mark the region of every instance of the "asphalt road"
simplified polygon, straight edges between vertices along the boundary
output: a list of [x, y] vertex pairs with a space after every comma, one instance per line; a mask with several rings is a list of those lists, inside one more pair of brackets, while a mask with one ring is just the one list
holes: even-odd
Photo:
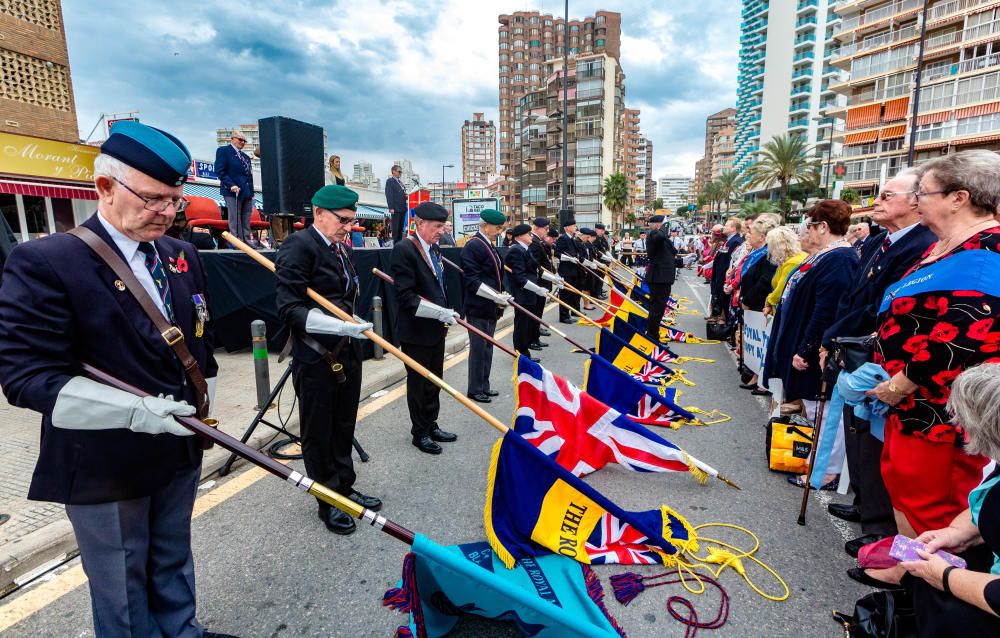
[[[826, 514], [827, 494], [812, 497], [807, 526], [796, 525], [801, 492], [787, 484], [784, 475], [769, 473], [764, 458], [765, 405], [736, 386], [740, 380], [725, 346], [675, 344], [676, 353], [717, 359], [715, 364], [689, 363], [683, 366], [698, 386], [684, 389], [680, 404], [719, 409], [734, 417], [725, 424], [660, 431], [662, 435], [739, 483], [744, 490], [733, 491], [715, 480], [702, 487], [687, 474], [633, 474], [611, 466], [587, 478], [588, 482], [626, 509], [645, 510], [666, 502], [694, 523], [725, 522], [744, 526], [758, 535], [762, 545], [757, 555], [786, 580], [792, 594], [785, 602], [772, 602], [759, 596], [731, 569], [720, 578], [732, 598], [728, 623], [721, 630], [701, 632], [703, 636], [839, 636], [843, 633], [830, 618], [831, 608], [850, 612], [856, 599], [870, 590], [850, 581], [843, 572], [855, 564], [841, 548], [858, 531]], [[250, 637], [324, 636], [390, 636], [405, 617], [381, 606], [382, 592], [396, 584], [407, 546], [367, 526], [347, 538], [329, 534], [316, 517], [314, 500], [273, 477], [243, 469], [202, 492], [217, 501], [204, 501], [193, 525], [200, 619], [210, 630]], [[411, 446], [405, 400], [390, 393], [367, 408], [371, 413], [359, 423], [357, 436], [373, 458], [366, 464], [357, 463], [359, 490], [384, 499], [384, 515], [445, 545], [482, 540], [488, 453], [498, 434], [451, 398], [443, 397], [440, 424], [460, 436], [440, 457], [424, 455]], [[0, 602], [26, 617], [3, 633], [4, 637], [93, 636], [87, 586], [70, 587], [79, 571], [76, 560], [36, 584]], [[629, 570], [650, 574], [664, 570], [651, 567], [600, 566], [597, 570], [605, 585], [608, 608], [631, 637], [684, 636], [684, 628], [666, 612], [667, 596], [686, 593], [677, 585], [647, 590], [626, 608], [612, 598], [607, 576]], [[580, 385], [584, 359], [554, 335], [542, 355], [542, 365]], [[502, 395], [486, 408], [505, 423], [513, 413], [512, 360], [496, 351], [491, 382]], [[452, 633], [458, 636], [517, 636], [509, 626], [468, 621]], [[674, 293], [692, 298], [691, 309], [702, 310], [708, 291], [686, 270]], [[446, 380], [464, 391], [467, 367], [464, 352], [445, 373]], [[713, 594], [691, 597], [704, 622], [714, 616], [718, 599]], [[779, 586], [761, 569], [750, 564], [748, 574], [764, 591], [779, 592]], [[680, 327], [702, 336], [701, 316], [680, 316]], [[591, 344], [595, 330], [576, 325], [567, 328], [576, 339]], [[715, 535], [746, 545], [746, 538], [721, 531]]]

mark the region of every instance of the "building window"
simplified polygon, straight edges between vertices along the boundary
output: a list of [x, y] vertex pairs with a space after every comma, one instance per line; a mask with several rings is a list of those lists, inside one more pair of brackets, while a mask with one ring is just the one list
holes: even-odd
[[600, 15], [596, 17], [596, 23], [599, 24], [604, 24], [606, 21], [606, 16]]
[[916, 136], [917, 141], [923, 141], [942, 138], [944, 134], [944, 123], [940, 122], [918, 126]]
[[67, 67], [34, 57], [0, 48], [0, 97], [39, 107], [66, 112], [71, 110], [69, 87], [69, 76]]
[[963, 135], [979, 133], [992, 132], [1000, 129], [1000, 113], [996, 113], [957, 120], [956, 135]]
[[537, 47], [541, 45], [541, 42], [538, 40], [532, 40], [528, 43], [530, 47]]
[[513, 43], [514, 48], [520, 48], [524, 46], [524, 41], [522, 40], [515, 40]]
[[595, 44], [596, 44], [597, 47], [601, 47], [605, 46], [605, 39], [597, 39]]
[[17, 239], [20, 240], [21, 228], [16, 200], [16, 195], [10, 194], [0, 193], [0, 212]]
[[501, 30], [499, 33], [499, 37], [501, 40], [505, 40], [509, 39], [509, 32], [505, 30]]

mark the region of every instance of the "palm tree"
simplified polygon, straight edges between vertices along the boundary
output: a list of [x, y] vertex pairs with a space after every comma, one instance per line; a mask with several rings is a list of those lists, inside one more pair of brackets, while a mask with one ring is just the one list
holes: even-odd
[[727, 210], [732, 202], [738, 199], [742, 194], [742, 176], [740, 171], [735, 169], [730, 169], [721, 173], [719, 177], [715, 182], [717, 185], [722, 204], [725, 205]]
[[770, 200], [756, 200], [756, 201], [744, 203], [741, 208], [740, 215], [745, 218], [756, 217], [764, 213], [774, 213], [780, 210], [776, 203]]
[[784, 134], [773, 138], [764, 144], [756, 163], [750, 166], [747, 172], [747, 185], [752, 187], [771, 188], [776, 182], [780, 189], [780, 200], [783, 211], [786, 215], [791, 202], [787, 198], [789, 185], [793, 182], [817, 182], [820, 169], [819, 159], [811, 158], [812, 150], [808, 148], [804, 139], [797, 135]]
[[664, 207], [664, 203], [663, 198], [659, 197], [654, 199], [653, 205], [653, 209], [656, 210], [662, 209]]
[[603, 187], [603, 196], [604, 204], [612, 213], [612, 227], [619, 227], [615, 222], [620, 214], [625, 210], [628, 201], [627, 186], [627, 181], [625, 175], [620, 172], [616, 172], [605, 179]]
[[706, 184], [703, 190], [703, 194], [710, 208], [710, 212], [715, 212], [717, 204], [723, 200], [722, 189], [718, 182], [713, 181], [707, 184]]

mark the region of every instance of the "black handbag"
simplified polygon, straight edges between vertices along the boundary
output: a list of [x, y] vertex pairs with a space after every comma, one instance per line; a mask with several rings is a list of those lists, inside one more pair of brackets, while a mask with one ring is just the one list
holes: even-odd
[[911, 594], [907, 589], [900, 590], [881, 590], [865, 596], [856, 602], [853, 615], [849, 616], [838, 612], [833, 612], [833, 618], [844, 627], [845, 636], [852, 638], [917, 638], [916, 617]]
[[853, 372], [866, 363], [873, 361], [875, 341], [875, 334], [858, 337], [838, 337], [833, 340], [833, 359], [847, 372]]
[[706, 340], [713, 340], [724, 341], [728, 340], [733, 331], [727, 323], [710, 321], [706, 323]]

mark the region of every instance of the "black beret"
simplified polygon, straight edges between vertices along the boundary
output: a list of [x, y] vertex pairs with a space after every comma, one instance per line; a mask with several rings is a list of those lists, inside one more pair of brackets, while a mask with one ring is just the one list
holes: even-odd
[[533, 219], [533, 225], [540, 228], [547, 227], [551, 224], [549, 218], [540, 216]]
[[664, 220], [664, 215], [663, 215], [657, 214], [659, 215], [654, 215], [650, 217], [647, 221], [649, 222], [647, 223], [662, 223]]
[[439, 204], [431, 202], [424, 202], [412, 210], [418, 218], [430, 221], [438, 221], [443, 222], [447, 220], [448, 214], [447, 210]]
[[511, 230], [512, 236], [516, 238], [517, 237], [527, 234], [531, 232], [531, 225], [524, 223], [514, 226]]
[[548, 237], [558, 238], [559, 237], [559, 233], [557, 230], [550, 228], [547, 234]]
[[596, 229], [605, 230], [606, 228], [604, 224], [602, 223], [596, 223], [594, 227]]
[[576, 223], [575, 219], [571, 217], [571, 218], [566, 219], [566, 221], [562, 224], [563, 228], [570, 226], [574, 226], [577, 224]]
[[114, 123], [110, 130], [110, 135], [100, 148], [101, 153], [112, 157], [166, 185], [177, 186], [186, 182], [192, 156], [184, 144], [174, 136], [159, 129], [134, 121], [122, 121]]
[[582, 228], [579, 232], [584, 235], [588, 236], [592, 236], [596, 237], [596, 231], [590, 228]]

